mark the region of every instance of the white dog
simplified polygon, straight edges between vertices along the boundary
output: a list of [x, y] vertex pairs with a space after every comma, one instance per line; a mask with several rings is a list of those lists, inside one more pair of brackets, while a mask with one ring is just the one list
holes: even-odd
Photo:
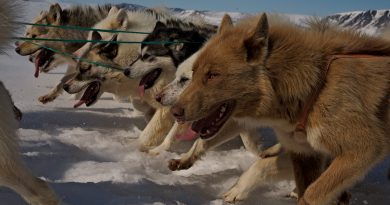
[[0, 160], [0, 185], [6, 186], [12, 189], [22, 196], [26, 201], [33, 205], [54, 205], [59, 204], [59, 201], [54, 193], [44, 181], [34, 177], [23, 163], [19, 156], [17, 142], [16, 130], [18, 126], [18, 122], [15, 115], [14, 105], [8, 92], [2, 83], [0, 81]]
[[[45, 182], [33, 176], [22, 161], [19, 155], [17, 143], [16, 129], [18, 128], [18, 123], [17, 119], [20, 119], [21, 115], [20, 111], [14, 106], [9, 93], [6, 89], [2, 82], [0, 82], [0, 186], [5, 186], [11, 188], [23, 197], [28, 202], [33, 205], [55, 205], [59, 204], [59, 201], [54, 193]], [[20, 9], [16, 3], [8, 0], [0, 0], [0, 53], [16, 28], [13, 26], [16, 19], [16, 9]]]

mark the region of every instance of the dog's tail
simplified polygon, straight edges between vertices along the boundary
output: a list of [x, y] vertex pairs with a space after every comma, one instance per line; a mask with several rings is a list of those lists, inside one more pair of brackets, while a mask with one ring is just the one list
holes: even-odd
[[19, 15], [17, 9], [21, 7], [21, 3], [17, 0], [0, 0], [0, 52], [2, 52], [10, 41], [9, 38], [13, 36], [16, 31], [17, 27], [17, 26], [14, 21], [17, 21]]

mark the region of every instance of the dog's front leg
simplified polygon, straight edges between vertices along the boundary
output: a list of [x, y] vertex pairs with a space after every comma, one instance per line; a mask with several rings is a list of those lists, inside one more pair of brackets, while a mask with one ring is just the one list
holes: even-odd
[[269, 148], [261, 152], [259, 155], [261, 158], [266, 158], [276, 156], [280, 154], [282, 151], [283, 153], [283, 148], [281, 144], [279, 143], [276, 144]]
[[321, 175], [318, 179], [309, 186], [301, 199], [300, 204], [321, 205], [331, 204], [338, 196], [340, 205], [340, 200], [344, 200], [342, 195], [348, 194], [342, 192], [362, 178], [368, 171], [372, 167], [380, 160], [383, 159], [381, 155], [383, 150], [371, 149], [367, 149], [363, 152], [359, 149], [346, 152], [334, 158], [330, 165]]
[[249, 130], [244, 130], [240, 132], [240, 136], [242, 141], [244, 145], [246, 150], [252, 153], [253, 155], [258, 156], [259, 154], [259, 142], [258, 144], [259, 138], [258, 133], [256, 129], [247, 129]]
[[181, 125], [176, 122], [175, 122], [168, 134], [165, 138], [163, 142], [158, 146], [149, 151], [148, 153], [152, 155], [157, 155], [159, 154], [163, 151], [167, 151], [171, 148], [172, 144], [176, 142], [176, 135], [181, 131], [183, 131], [183, 129], [187, 128], [191, 125], [190, 123], [186, 123], [182, 125]]
[[75, 72], [75, 66], [71, 65], [69, 65], [66, 72], [58, 84], [47, 94], [39, 97], [38, 99], [41, 103], [45, 104], [53, 101], [60, 95], [62, 94], [63, 90], [63, 86], [69, 75]]
[[278, 156], [275, 156], [263, 159], [258, 159], [247, 171], [242, 174], [237, 182], [228, 192], [224, 194], [224, 200], [231, 203], [237, 201], [241, 201], [247, 198], [251, 191], [252, 191], [257, 187], [261, 185], [265, 185], [283, 180], [292, 180], [294, 175], [293, 174], [293, 167], [291, 161], [289, 157], [286, 153], [282, 153]]
[[157, 109], [155, 113], [150, 121], [142, 132], [140, 138], [139, 137], [140, 145], [140, 150], [143, 151], [147, 151], [154, 147], [158, 145], [162, 142], [169, 131], [172, 127], [174, 123], [174, 119], [170, 112], [168, 107], [163, 107], [165, 108]]
[[64, 83], [60, 82], [47, 94], [39, 97], [38, 99], [41, 103], [45, 104], [54, 101], [63, 91], [63, 84]]
[[209, 140], [204, 140], [200, 139], [196, 140], [191, 149], [186, 153], [179, 159], [170, 159], [168, 167], [173, 171], [185, 169], [190, 168], [194, 164], [196, 160], [200, 159], [203, 154], [208, 150], [216, 147], [238, 136], [238, 135], [243, 129], [243, 127], [240, 127], [237, 123], [233, 121], [229, 121], [215, 137]]
[[[312, 182], [316, 180], [321, 173], [323, 169], [323, 167], [324, 161], [322, 157], [318, 155], [314, 155], [310, 156], [302, 154], [297, 153], [289, 152], [293, 166], [293, 168], [295, 179], [298, 197], [298, 200], [302, 198], [306, 189]], [[303, 199], [302, 201], [301, 199], [300, 203], [304, 203]]]

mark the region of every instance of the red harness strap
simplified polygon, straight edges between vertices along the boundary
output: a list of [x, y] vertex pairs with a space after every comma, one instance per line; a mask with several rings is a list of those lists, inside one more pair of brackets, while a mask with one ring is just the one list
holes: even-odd
[[348, 55], [333, 55], [329, 60], [324, 73], [324, 78], [321, 82], [312, 93], [304, 104], [304, 106], [300, 114], [296, 127], [295, 132], [303, 132], [306, 136], [306, 126], [308, 118], [309, 113], [313, 107], [313, 106], [326, 82], [326, 77], [329, 71], [332, 62], [338, 59], [345, 58], [383, 58], [381, 57], [389, 58], [390, 56], [367, 55], [359, 54], [350, 54]]

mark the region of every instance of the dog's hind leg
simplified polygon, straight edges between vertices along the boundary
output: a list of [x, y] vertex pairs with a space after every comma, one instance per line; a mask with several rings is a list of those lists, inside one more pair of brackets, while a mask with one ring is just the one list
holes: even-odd
[[273, 183], [284, 180], [294, 180], [293, 171], [293, 167], [288, 155], [286, 153], [282, 153], [278, 156], [275, 156], [263, 159], [259, 159], [246, 171], [242, 174], [237, 182], [229, 191], [224, 194], [224, 200], [227, 202], [232, 203], [246, 199], [252, 190], [261, 185], [265, 185]]

